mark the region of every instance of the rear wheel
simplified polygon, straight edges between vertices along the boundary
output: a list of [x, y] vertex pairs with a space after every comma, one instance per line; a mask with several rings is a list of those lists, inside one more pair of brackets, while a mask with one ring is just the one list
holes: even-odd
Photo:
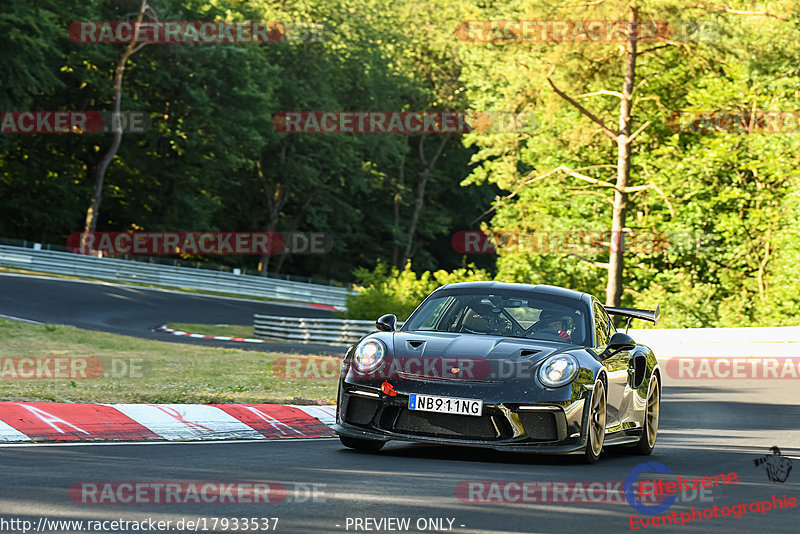
[[597, 462], [602, 452], [604, 442], [606, 421], [607, 401], [604, 383], [598, 379], [595, 383], [592, 394], [587, 431], [587, 440], [584, 453], [582, 458], [585, 463], [593, 464]]
[[374, 452], [380, 450], [385, 445], [386, 441], [381, 441], [349, 437], [347, 436], [339, 436], [341, 443], [346, 447], [362, 451]]
[[658, 375], [654, 374], [651, 378], [648, 393], [646, 409], [643, 424], [642, 434], [639, 440], [631, 451], [641, 455], [647, 455], [651, 454], [656, 442], [658, 430], [660, 411], [660, 384]]

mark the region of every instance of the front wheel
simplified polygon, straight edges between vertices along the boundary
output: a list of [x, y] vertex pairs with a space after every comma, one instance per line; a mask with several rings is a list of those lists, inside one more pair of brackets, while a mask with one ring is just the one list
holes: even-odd
[[366, 439], [347, 437], [349, 436], [339, 436], [341, 443], [346, 447], [362, 451], [373, 452], [380, 450], [385, 445], [386, 441], [379, 441]]
[[582, 459], [584, 463], [593, 464], [597, 462], [602, 452], [604, 442], [606, 421], [607, 403], [605, 388], [603, 381], [598, 379], [595, 383], [592, 393], [587, 432], [587, 439], [584, 453]]

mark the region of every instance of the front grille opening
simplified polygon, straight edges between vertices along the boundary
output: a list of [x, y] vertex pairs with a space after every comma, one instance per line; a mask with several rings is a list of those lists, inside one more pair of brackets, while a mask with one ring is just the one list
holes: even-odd
[[[394, 425], [394, 431], [400, 433], [438, 437], [456, 437], [468, 439], [477, 439], [490, 440], [503, 438], [504, 425], [500, 423], [503, 417], [495, 417], [494, 424], [491, 415], [485, 414], [479, 417], [463, 415], [448, 414], [402, 409]], [[502, 432], [499, 437], [497, 429]]]
[[553, 412], [528, 412], [522, 411], [518, 413], [520, 421], [528, 437], [535, 440], [548, 441], [556, 441], [558, 438], [558, 433], [556, 419], [556, 414]]
[[379, 399], [371, 399], [355, 396], [350, 396], [347, 403], [347, 409], [345, 419], [346, 422], [357, 425], [366, 426], [370, 424], [376, 412], [380, 405]]
[[387, 406], [384, 410], [380, 417], [379, 424], [380, 428], [391, 431], [393, 428], [402, 408], [398, 406]]

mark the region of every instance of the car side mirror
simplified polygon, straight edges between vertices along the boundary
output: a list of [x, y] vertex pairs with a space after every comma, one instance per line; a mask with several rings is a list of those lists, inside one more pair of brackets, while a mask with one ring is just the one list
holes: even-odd
[[601, 355], [602, 360], [608, 358], [622, 351], [629, 350], [633, 350], [636, 346], [635, 340], [627, 334], [622, 332], [615, 332], [609, 341], [608, 345]]
[[378, 330], [383, 331], [391, 332], [396, 330], [397, 319], [395, 315], [391, 314], [387, 314], [382, 316], [376, 321], [375, 325]]

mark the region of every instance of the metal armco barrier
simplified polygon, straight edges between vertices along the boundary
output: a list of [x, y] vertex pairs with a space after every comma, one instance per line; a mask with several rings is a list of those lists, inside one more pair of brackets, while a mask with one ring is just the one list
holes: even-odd
[[[765, 357], [792, 356], [800, 359], [800, 327], [754, 328], [683, 329], [653, 329], [631, 330], [630, 334], [637, 340], [651, 347], [659, 360], [675, 357], [737, 357], [760, 356]], [[332, 345], [349, 345], [355, 343], [365, 335], [375, 331], [375, 322], [370, 320], [358, 320], [295, 318], [262, 315], [254, 315], [254, 334], [257, 338], [289, 341], [299, 343], [314, 343]], [[398, 328], [404, 323], [398, 322]]]
[[355, 320], [304, 318], [297, 318], [263, 315], [255, 314], [254, 319], [254, 334], [256, 338], [280, 340], [301, 343], [315, 343], [331, 345], [349, 345], [355, 343], [365, 335], [376, 330], [375, 321], [365, 320]]
[[346, 296], [354, 291], [348, 289], [317, 284], [289, 281], [259, 276], [229, 273], [225, 272], [97, 257], [66, 252], [0, 245], [0, 266], [26, 270], [86, 277], [121, 282], [135, 282], [170, 287], [212, 291], [252, 297], [272, 298], [282, 300], [330, 305], [342, 309], [346, 308]]

